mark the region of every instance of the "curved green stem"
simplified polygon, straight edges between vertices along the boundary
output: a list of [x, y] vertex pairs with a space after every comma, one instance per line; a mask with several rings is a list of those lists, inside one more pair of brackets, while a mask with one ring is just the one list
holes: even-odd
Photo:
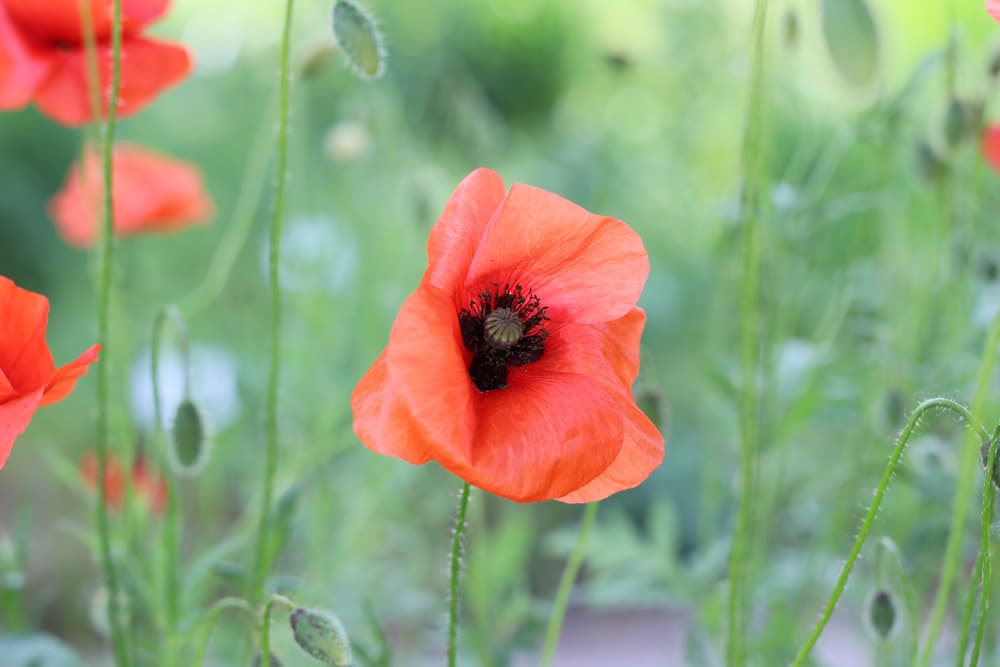
[[217, 600], [209, 607], [202, 622], [194, 658], [191, 664], [195, 667], [203, 666], [204, 657], [211, 634], [216, 622], [221, 613], [227, 610], [236, 610], [244, 612], [251, 620], [249, 626], [252, 632], [256, 632], [258, 619], [256, 611], [252, 604], [241, 598], [228, 597]]
[[980, 573], [978, 578], [980, 589], [980, 602], [975, 639], [968, 667], [977, 667], [983, 639], [989, 605], [991, 586], [991, 542], [990, 527], [993, 521], [995, 500], [995, 493], [993, 476], [992, 472], [996, 463], [997, 447], [1000, 436], [1000, 426], [998, 426], [989, 442], [983, 487], [983, 498], [981, 518], [981, 546], [978, 558]]
[[932, 398], [924, 401], [912, 412], [908, 421], [898, 438], [880, 482], [875, 491], [873, 500], [868, 512], [863, 521], [857, 538], [843, 566], [834, 588], [814, 628], [806, 642], [793, 661], [790, 667], [801, 667], [818, 639], [830, 618], [843, 591], [877, 514], [884, 496], [903, 451], [919, 421], [926, 412], [935, 409], [944, 409], [952, 412], [969, 425], [973, 433], [977, 433], [984, 439], [989, 437], [988, 433], [976, 423], [971, 412], [963, 406], [952, 399], [942, 398]]
[[[111, 296], [113, 273], [114, 230], [113, 189], [112, 172], [116, 117], [120, 85], [122, 27], [121, 0], [114, 0], [112, 19], [112, 73], [103, 148], [103, 212], [102, 216], [98, 306], [98, 337], [106, 357], [110, 351]], [[119, 609], [119, 585], [111, 547], [110, 527], [107, 514], [105, 485], [99, 481], [96, 496], [96, 515], [100, 549], [100, 558], [108, 592], [108, 612], [115, 663], [123, 667], [131, 664]], [[110, 430], [110, 365], [102, 362], [97, 369], [97, 391], [98, 413], [96, 449], [98, 476], [102, 477], [107, 465], [108, 437]], [[80, 12], [82, 19], [90, 34], [94, 34], [88, 2], [88, 10]], [[99, 96], [99, 92], [91, 91], [91, 100]], [[101, 85], [95, 78], [92, 88]]]
[[269, 264], [269, 287], [271, 294], [271, 334], [270, 366], [266, 406], [266, 448], [259, 523], [257, 537], [253, 575], [251, 581], [252, 599], [261, 600], [264, 596], [265, 583], [270, 565], [268, 553], [271, 508], [278, 453], [278, 398], [280, 373], [281, 317], [282, 302], [279, 275], [280, 247], [286, 192], [289, 119], [290, 57], [292, 13], [294, 0], [286, 0], [280, 59], [279, 90], [279, 108], [277, 142], [276, 187], [270, 233]]
[[587, 504], [580, 522], [576, 544], [569, 557], [557, 590], [550, 619], [547, 627], [540, 665], [544, 667], [549, 667], [553, 660], [571, 592], [585, 554], [590, 531], [595, 519], [599, 503], [593, 502]]
[[457, 667], [458, 623], [459, 584], [461, 569], [462, 544], [466, 523], [470, 487], [469, 483], [464, 483], [461, 491], [459, 504], [453, 536], [450, 560], [450, 586], [448, 628], [448, 647], [447, 651], [448, 667]]
[[[961, 564], [961, 552], [963, 529], [971, 507], [976, 474], [978, 453], [977, 438], [967, 433], [962, 443], [959, 458], [959, 467], [951, 521], [944, 559], [938, 579], [939, 583], [932, 607], [917, 666], [926, 667], [930, 662], [934, 647], [946, 614], [952, 586]], [[976, 387], [970, 413], [977, 416], [981, 412], [995, 367], [998, 345], [1000, 341], [1000, 314], [997, 314], [991, 325], [977, 375]]]
[[741, 211], [743, 224], [742, 277], [740, 300], [741, 378], [740, 425], [740, 488], [737, 520], [729, 564], [729, 578], [727, 660], [728, 667], [741, 667], [745, 662], [743, 629], [747, 594], [748, 546], [754, 501], [754, 480], [758, 443], [758, 385], [760, 330], [759, 311], [759, 287], [761, 246], [759, 225], [760, 197], [763, 170], [761, 165], [764, 53], [767, 0], [757, 0], [753, 18], [750, 86], [743, 140], [743, 151]]
[[180, 529], [179, 498], [176, 475], [165, 451], [162, 423], [162, 406], [159, 383], [159, 362], [166, 325], [172, 323], [178, 337], [183, 359], [185, 396], [190, 392], [189, 363], [189, 338], [186, 324], [178, 309], [171, 304], [162, 309], [155, 320], [151, 351], [151, 379], [153, 391], [153, 436], [154, 446], [159, 456], [159, 463], [167, 485], [167, 500], [165, 518], [162, 534], [162, 544], [164, 552], [164, 604], [166, 612], [166, 664], [173, 665], [175, 639], [180, 613], [179, 593]]

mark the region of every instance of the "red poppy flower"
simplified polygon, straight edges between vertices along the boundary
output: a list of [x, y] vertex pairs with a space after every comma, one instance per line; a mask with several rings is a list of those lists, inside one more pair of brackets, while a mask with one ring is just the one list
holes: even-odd
[[[43, 113], [62, 124], [76, 126], [93, 120], [86, 73], [87, 69], [79, 0], [0, 0], [0, 110], [16, 109], [34, 101]], [[123, 117], [137, 112], [165, 89], [177, 83], [191, 71], [191, 59], [185, 47], [148, 38], [142, 35], [143, 29], [166, 11], [169, 0], [122, 0], [122, 57], [118, 113]], [[103, 114], [107, 113], [113, 59], [111, 45], [113, 0], [89, 0], [97, 44], [98, 65]]]
[[[120, 144], [115, 147], [112, 163], [114, 222], [116, 235], [123, 236], [145, 232], [170, 232], [207, 220], [214, 212], [213, 202], [205, 190], [201, 173], [194, 165], [167, 157], [134, 145]], [[71, 244], [82, 247], [91, 246], [98, 236], [103, 188], [100, 160], [96, 152], [88, 152], [84, 160], [73, 166], [61, 190], [50, 201], [49, 212], [64, 239]]]
[[639, 342], [646, 315], [635, 305], [648, 273], [648, 258], [639, 236], [620, 220], [595, 215], [556, 195], [525, 185], [514, 185], [508, 194], [498, 174], [479, 168], [459, 185], [428, 238], [429, 265], [417, 290], [403, 303], [385, 350], [356, 387], [352, 399], [355, 432], [368, 448], [418, 464], [433, 460], [470, 483], [494, 494], [522, 502], [556, 499], [566, 502], [590, 502], [641, 483], [663, 459], [663, 438], [649, 419], [636, 407], [631, 388], [639, 368]]
[[38, 407], [54, 403], [62, 399], [72, 391], [78, 378], [86, 374], [90, 364], [96, 361], [100, 347], [96, 344], [74, 361], [59, 368], [55, 366], [45, 338], [49, 307], [46, 297], [18, 287], [9, 279], [0, 275], [0, 468], [2, 468], [17, 437], [25, 430]]
[[1000, 123], [989, 127], [984, 131], [981, 142], [981, 149], [984, 157], [993, 169], [1000, 175]]
[[987, 12], [998, 22], [1000, 22], [1000, 0], [986, 0], [985, 4]]
[[[168, 492], [166, 482], [162, 476], [149, 469], [144, 458], [140, 456], [136, 460], [133, 467], [132, 482], [135, 495], [151, 511], [156, 514], [164, 514]], [[105, 503], [109, 508], [117, 510], [123, 506], [126, 491], [125, 486], [126, 480], [123, 468], [116, 458], [108, 454], [105, 467], [104, 482]], [[80, 475], [87, 487], [92, 490], [96, 490], [98, 466], [96, 452], [89, 452], [80, 463]]]

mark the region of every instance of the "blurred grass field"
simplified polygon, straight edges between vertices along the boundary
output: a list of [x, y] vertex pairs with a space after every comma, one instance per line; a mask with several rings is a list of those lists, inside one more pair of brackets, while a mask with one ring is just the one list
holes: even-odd
[[[664, 464], [643, 486], [603, 503], [574, 602], [594, 609], [679, 609], [690, 619], [688, 662], [697, 666], [698, 643], [718, 644], [724, 621], [726, 561], [735, 515], [738, 450], [739, 173], [752, 2], [675, 0], [419, 3], [368, 2], [389, 44], [386, 76], [361, 83], [334, 52], [324, 68], [294, 81], [289, 198], [282, 268], [285, 297], [278, 494], [297, 493], [277, 571], [282, 588], [337, 612], [360, 642], [373, 642], [368, 608], [397, 646], [396, 665], [419, 665], [441, 646], [448, 537], [459, 481], [435, 466], [415, 467], [366, 451], [351, 432], [350, 391], [384, 346], [398, 308], [424, 271], [426, 236], [455, 184], [476, 166], [553, 191], [593, 211], [625, 220], [643, 236], [653, 266], [641, 302], [648, 314], [637, 393], [655, 407], [668, 442]], [[985, 164], [973, 135], [949, 149], [943, 127], [949, 96], [947, 48], [953, 38], [956, 95], [985, 103], [986, 118], [1000, 117], [989, 67], [1000, 33], [978, 3], [935, 3], [871, 0], [879, 35], [878, 80], [859, 89], [839, 77], [824, 42], [816, 2], [772, 2], [767, 63], [762, 299], [764, 330], [758, 515], [754, 520], [752, 635], [754, 665], [781, 665], [820, 609], [908, 411], [932, 394], [969, 402], [986, 329], [1000, 308], [1000, 177]], [[153, 320], [164, 303], [184, 309], [195, 348], [195, 392], [214, 428], [213, 449], [202, 475], [183, 482], [184, 548], [192, 604], [237, 590], [232, 574], [250, 563], [252, 544], [231, 539], [254, 521], [262, 459], [267, 340], [266, 229], [270, 206], [279, 4], [180, 0], [154, 32], [189, 44], [198, 59], [196, 75], [120, 126], [120, 136], [199, 164], [218, 209], [214, 222], [175, 234], [119, 240], [113, 341], [116, 449], [150, 438], [147, 368]], [[73, 477], [76, 464], [94, 445], [94, 380], [88, 377], [66, 403], [38, 414], [0, 475], [0, 532], [27, 544], [26, 618], [87, 654], [102, 643], [88, 615], [99, 571], [88, 547], [90, 496]], [[52, 300], [48, 339], [59, 364], [96, 339], [95, 257], [61, 242], [45, 208], [80, 148], [80, 137], [30, 109], [0, 116], [0, 273]], [[463, 664], [502, 667], [520, 650], [536, 647], [579, 511], [557, 503], [521, 506], [477, 492], [473, 499], [465, 577]], [[925, 420], [887, 497], [875, 530], [898, 543], [921, 609], [928, 606], [947, 536], [961, 428], [946, 417]], [[303, 0], [296, 6], [293, 59], [301, 67], [329, 36], [329, 3]], [[243, 208], [250, 216], [248, 234], [218, 295], [201, 290]], [[863, 557], [841, 606], [856, 625], [876, 574]], [[240, 628], [232, 621], [213, 643], [219, 665], [240, 644]], [[1000, 381], [994, 379], [982, 419], [989, 423], [1000, 412]], [[978, 518], [970, 517], [965, 559], [972, 567]], [[276, 648], [287, 666], [298, 664], [286, 636]], [[998, 659], [1000, 634], [989, 627], [989, 658]], [[922, 143], [947, 162], [937, 170]]]

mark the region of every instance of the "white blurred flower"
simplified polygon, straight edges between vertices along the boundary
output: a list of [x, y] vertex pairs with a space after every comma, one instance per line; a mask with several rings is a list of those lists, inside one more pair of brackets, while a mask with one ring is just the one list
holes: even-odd
[[329, 129], [324, 136], [323, 145], [326, 156], [334, 162], [347, 163], [356, 161], [364, 157], [370, 152], [372, 145], [371, 135], [364, 124], [354, 121], [341, 121]]
[[[357, 245], [350, 231], [330, 216], [296, 216], [288, 221], [283, 232], [279, 270], [281, 285], [284, 290], [296, 292], [325, 291], [335, 293], [348, 289], [355, 281], [359, 265], [359, 254]], [[269, 237], [265, 236], [261, 245], [261, 265], [265, 280], [268, 273], [269, 253]]]
[[[238, 365], [234, 356], [223, 347], [214, 345], [196, 344], [191, 347], [191, 376], [190, 381], [191, 397], [204, 412], [210, 423], [217, 429], [221, 430], [234, 422], [239, 415], [241, 408], [238, 386]], [[176, 412], [184, 397], [184, 370], [180, 353], [175, 350], [163, 350], [160, 355], [159, 366], [159, 385], [161, 400], [161, 426], [165, 429], [170, 429]], [[144, 428], [151, 429], [153, 422], [153, 391], [150, 368], [151, 352], [147, 349], [133, 363], [131, 374], [131, 396], [134, 418]]]

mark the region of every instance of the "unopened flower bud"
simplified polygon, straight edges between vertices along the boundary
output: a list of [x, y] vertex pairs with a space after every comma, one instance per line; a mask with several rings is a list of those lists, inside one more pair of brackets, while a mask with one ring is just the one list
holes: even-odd
[[207, 458], [209, 444], [205, 421], [202, 413], [195, 403], [186, 398], [178, 407], [175, 415], [169, 449], [169, 460], [176, 473], [183, 476], [194, 476], [201, 472]]
[[863, 613], [863, 619], [866, 630], [874, 641], [883, 642], [892, 638], [900, 625], [899, 601], [894, 593], [888, 589], [877, 589], [870, 594], [866, 600]]
[[298, 608], [290, 615], [290, 622], [296, 643], [309, 655], [331, 667], [350, 667], [352, 659], [349, 637], [341, 622], [333, 613], [325, 609], [307, 608]]
[[333, 9], [333, 32], [338, 44], [344, 52], [351, 67], [361, 78], [370, 79], [379, 77], [383, 72], [386, 55], [383, 38], [371, 14], [350, 0], [338, 0]]

